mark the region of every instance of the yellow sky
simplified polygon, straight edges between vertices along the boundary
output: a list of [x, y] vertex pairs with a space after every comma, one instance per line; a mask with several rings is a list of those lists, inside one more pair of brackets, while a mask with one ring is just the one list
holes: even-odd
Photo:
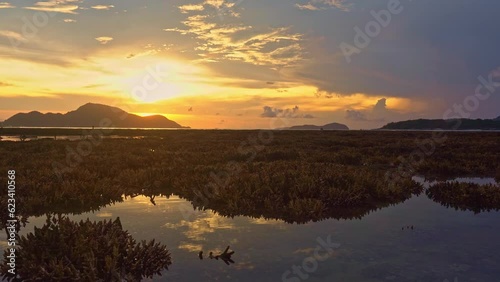
[[[358, 70], [354, 65], [350, 71], [368, 78], [346, 75], [343, 68], [334, 66], [344, 60], [337, 50], [325, 48], [325, 37], [308, 37], [308, 32], [298, 26], [308, 23], [297, 20], [297, 26], [288, 24], [286, 18], [271, 24], [261, 24], [253, 18], [243, 18], [244, 8], [231, 2], [206, 0], [177, 6], [170, 3], [156, 3], [166, 10], [160, 14], [159, 8], [128, 1], [122, 2], [130, 8], [118, 5], [86, 5], [88, 1], [64, 0], [33, 3], [24, 7], [10, 3], [0, 6], [1, 19], [0, 40], [0, 120], [6, 119], [15, 113], [32, 111], [65, 113], [89, 102], [115, 106], [142, 116], [160, 114], [185, 126], [197, 128], [271, 128], [277, 125], [276, 119], [282, 119], [281, 126], [308, 124], [322, 125], [334, 122], [347, 124], [351, 128], [373, 128], [403, 117], [416, 116], [429, 108], [430, 101], [380, 90], [368, 91], [335, 91], [335, 88], [365, 89], [368, 81], [376, 79], [377, 87], [392, 89], [384, 83], [409, 88], [407, 84], [391, 75], [372, 71]], [[17, 17], [29, 20], [46, 17], [47, 24], [17, 25]], [[289, 12], [297, 12], [295, 5], [288, 5]]]
[[[291, 109], [299, 104], [302, 115], [309, 114], [315, 117], [309, 119], [290, 117], [289, 125], [309, 123], [326, 123], [341, 119], [344, 109], [369, 111], [383, 96], [369, 96], [362, 94], [332, 96], [327, 98], [317, 96], [317, 86], [287, 81], [264, 82], [250, 79], [223, 77], [203, 64], [184, 61], [180, 58], [171, 58], [153, 53], [146, 53], [127, 58], [122, 50], [107, 50], [82, 60], [78, 59], [70, 61], [69, 66], [61, 66], [11, 59], [0, 61], [0, 68], [4, 80], [10, 83], [0, 88], [0, 96], [5, 97], [23, 96], [61, 99], [60, 94], [70, 101], [72, 96], [85, 97], [91, 102], [101, 102], [105, 104], [127, 105], [126, 110], [143, 116], [155, 114], [161, 114], [181, 124], [197, 128], [267, 128], [274, 122], [261, 117], [263, 104], [278, 109]], [[389, 98], [387, 104], [388, 109], [403, 111], [412, 103], [409, 99], [397, 98]], [[49, 107], [46, 111], [57, 110]], [[4, 111], [8, 115], [14, 111]], [[342, 113], [335, 117], [334, 112]]]

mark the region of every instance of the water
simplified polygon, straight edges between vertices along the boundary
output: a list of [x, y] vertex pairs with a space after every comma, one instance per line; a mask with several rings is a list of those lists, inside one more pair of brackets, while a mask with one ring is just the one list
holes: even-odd
[[[496, 180], [492, 178], [470, 177], [456, 177], [458, 178], [448, 179], [443, 181], [449, 182], [453, 181], [467, 183], [473, 183], [481, 185], [490, 184], [495, 184]], [[417, 175], [419, 176], [414, 176], [412, 179], [418, 183], [421, 183], [424, 187], [425, 188], [429, 188], [430, 185], [440, 182], [437, 180], [427, 180], [425, 176]]]
[[[423, 194], [412, 198], [403, 203], [372, 212], [359, 220], [328, 220], [300, 225], [259, 218], [240, 217], [230, 218], [222, 217], [213, 211], [194, 211], [190, 203], [175, 196], [156, 198], [154, 206], [148, 197], [140, 196], [127, 199], [123, 202], [92, 212], [70, 217], [75, 220], [85, 219], [98, 220], [120, 218], [123, 226], [137, 240], [157, 240], [168, 246], [172, 255], [173, 263], [163, 276], [155, 276], [155, 281], [358, 281], [497, 281], [500, 276], [500, 221], [499, 212], [479, 213], [449, 209], [432, 201]], [[233, 256], [235, 263], [229, 266], [220, 260], [210, 260], [206, 256], [210, 250], [218, 254], [228, 245], [236, 252]], [[45, 222], [45, 217], [30, 218], [28, 226], [22, 230], [21, 234], [32, 232], [34, 226], [42, 226]], [[314, 258], [314, 251], [318, 246], [322, 261]], [[206, 257], [201, 261], [197, 253], [203, 249]], [[1, 232], [2, 246], [5, 247], [5, 233]], [[491, 183], [493, 179], [483, 179], [479, 181]], [[293, 273], [295, 267], [301, 267], [300, 272]]]
[[[53, 136], [33, 136], [29, 137], [24, 141], [41, 140], [45, 139], [50, 140], [64, 140], [73, 141], [84, 140], [87, 138], [91, 138], [89, 137], [85, 137], [78, 135], [59, 135], [55, 137]], [[143, 136], [136, 136], [132, 137], [115, 135], [111, 135], [107, 136], [102, 136], [102, 138], [109, 139], [140, 139], [145, 137]], [[19, 136], [0, 136], [0, 142], [3, 141], [10, 141], [19, 142], [21, 141]]]

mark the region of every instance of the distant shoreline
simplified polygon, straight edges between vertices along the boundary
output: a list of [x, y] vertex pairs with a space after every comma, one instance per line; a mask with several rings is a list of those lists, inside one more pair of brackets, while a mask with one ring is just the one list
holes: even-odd
[[[498, 133], [500, 130], [460, 130], [426, 129], [376, 129], [366, 130], [362, 129], [346, 130], [301, 130], [279, 129], [208, 129], [186, 128], [101, 128], [95, 127], [93, 130], [92, 127], [4, 127], [0, 129], [0, 137], [4, 137], [2, 141], [9, 141], [16, 140], [23, 136], [30, 140], [37, 139], [54, 139], [70, 137], [84, 138], [93, 135], [101, 135], [107, 138], [134, 137], [161, 137], [164, 133], [178, 131], [216, 131], [223, 132], [227, 131], [236, 132], [240, 131], [245, 132], [259, 131], [264, 130], [278, 132], [306, 132], [312, 134], [334, 134], [357, 134], [361, 133], [368, 134], [376, 134], [404, 132], [433, 132], [438, 131], [462, 133]], [[74, 138], [69, 139], [76, 140]]]

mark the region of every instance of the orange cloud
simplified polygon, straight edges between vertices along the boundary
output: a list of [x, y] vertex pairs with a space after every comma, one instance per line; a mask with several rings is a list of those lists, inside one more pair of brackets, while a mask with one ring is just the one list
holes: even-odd
[[103, 45], [105, 45], [111, 41], [115, 39], [114, 38], [106, 36], [101, 36], [103, 37], [98, 37], [94, 39], [96, 40]]
[[77, 14], [76, 10], [78, 10], [80, 5], [76, 5], [81, 2], [83, 1], [81, 0], [50, 0], [48, 1], [40, 1], [35, 3], [34, 6], [24, 7], [26, 9], [42, 11], [49, 12], [65, 13], [72, 14]]

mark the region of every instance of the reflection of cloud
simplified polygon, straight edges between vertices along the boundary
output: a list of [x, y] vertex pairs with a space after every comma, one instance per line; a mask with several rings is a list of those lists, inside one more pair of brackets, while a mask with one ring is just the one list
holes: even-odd
[[220, 216], [216, 214], [205, 213], [201, 215], [193, 221], [189, 221], [183, 220], [180, 222], [175, 224], [173, 223], [167, 223], [164, 225], [166, 228], [179, 229], [187, 229], [182, 233], [189, 239], [195, 241], [204, 241], [205, 239], [204, 235], [206, 234], [213, 233], [219, 230], [226, 229], [234, 229], [235, 227], [229, 219]]
[[8, 242], [6, 241], [2, 241], [4, 240], [0, 241], [0, 249], [5, 249], [9, 247], [8, 244]]
[[304, 249], [297, 249], [297, 250], [292, 253], [294, 254], [303, 254], [308, 255], [314, 252], [315, 248], [306, 248]]
[[253, 219], [249, 219], [249, 222], [253, 224], [262, 225], [278, 225], [276, 226], [282, 225], [286, 225], [286, 223], [284, 221], [280, 220], [273, 220], [275, 219], [270, 220], [263, 218], [256, 218], [258, 219], [251, 218]]
[[178, 247], [179, 249], [183, 249], [188, 251], [191, 252], [198, 252], [202, 250], [203, 249], [203, 245], [199, 244], [188, 243], [186, 242], [181, 242]]
[[97, 217], [104, 218], [112, 217], [112, 213], [108, 212], [100, 212], [96, 214]]
[[249, 270], [253, 270], [255, 267], [255, 265], [250, 262], [237, 262], [237, 263], [233, 265], [233, 267], [239, 270], [243, 270], [244, 269]]

